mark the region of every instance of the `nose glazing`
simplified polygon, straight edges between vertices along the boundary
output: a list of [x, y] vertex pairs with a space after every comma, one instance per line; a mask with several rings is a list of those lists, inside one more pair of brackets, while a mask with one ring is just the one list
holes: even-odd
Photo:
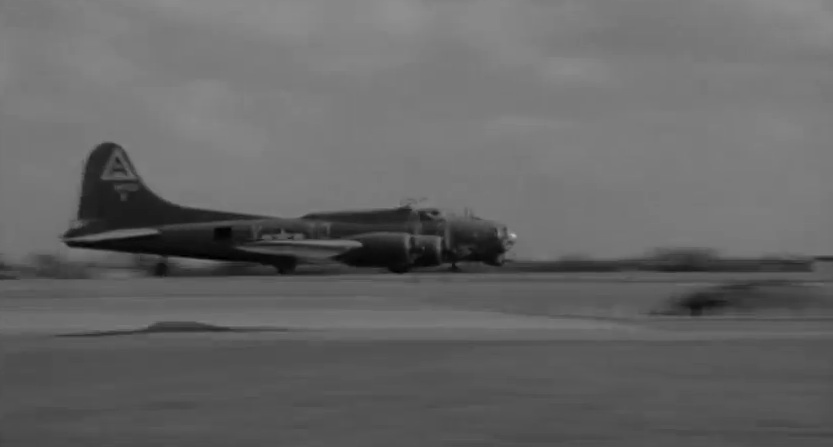
[[515, 244], [518, 239], [518, 235], [511, 231], [505, 226], [500, 226], [500, 238], [503, 243], [504, 247], [508, 248]]
[[507, 249], [513, 245], [517, 239], [517, 235], [513, 232], [509, 230], [507, 226], [503, 225], [497, 225], [495, 231], [497, 237], [503, 246]]

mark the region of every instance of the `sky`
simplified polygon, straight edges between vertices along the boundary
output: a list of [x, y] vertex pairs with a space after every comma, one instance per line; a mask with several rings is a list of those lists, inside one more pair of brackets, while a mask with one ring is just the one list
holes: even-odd
[[0, 253], [10, 256], [59, 249], [58, 238], [75, 211], [83, 159], [95, 144], [109, 139], [124, 145], [147, 185], [168, 200], [188, 205], [290, 217], [317, 210], [395, 206], [403, 197], [427, 197], [433, 205], [473, 211], [508, 224], [519, 236], [517, 256], [545, 257], [579, 253], [595, 256], [637, 255], [658, 246], [705, 246], [740, 255], [780, 253], [833, 254], [833, 0], [159, 0], [0, 0]]

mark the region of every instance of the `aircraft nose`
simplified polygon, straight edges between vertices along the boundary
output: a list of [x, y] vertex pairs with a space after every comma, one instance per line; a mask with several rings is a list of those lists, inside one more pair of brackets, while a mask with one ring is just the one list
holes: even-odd
[[518, 237], [516, 233], [512, 231], [507, 227], [503, 225], [498, 227], [498, 235], [502, 245], [508, 250], [510, 248], [516, 243]]
[[512, 247], [517, 241], [518, 237], [516, 233], [507, 229], [507, 233], [504, 241], [504, 245], [508, 248]]

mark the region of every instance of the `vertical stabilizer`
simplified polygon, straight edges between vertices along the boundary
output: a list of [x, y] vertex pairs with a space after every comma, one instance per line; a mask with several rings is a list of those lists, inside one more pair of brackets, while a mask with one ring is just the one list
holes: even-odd
[[88, 157], [84, 170], [80, 200], [76, 219], [83, 221], [106, 221], [113, 227], [138, 226], [150, 224], [156, 219], [155, 214], [172, 205], [152, 192], [143, 182], [123, 147], [111, 142], [106, 142], [95, 147]]
[[77, 211], [75, 227], [85, 227], [91, 225], [99, 230], [129, 228], [235, 219], [261, 218], [257, 216], [185, 207], [170, 203], [153, 192], [142, 180], [126, 151], [122, 146], [112, 142], [104, 142], [95, 147], [87, 158], [83, 174], [80, 200]]

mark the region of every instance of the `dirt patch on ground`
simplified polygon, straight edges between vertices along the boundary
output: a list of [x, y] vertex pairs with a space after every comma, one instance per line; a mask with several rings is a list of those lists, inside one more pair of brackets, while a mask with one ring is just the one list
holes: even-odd
[[166, 321], [154, 323], [143, 328], [130, 330], [91, 331], [87, 332], [81, 332], [57, 335], [61, 337], [92, 337], [147, 334], [170, 333], [210, 333], [223, 332], [236, 333], [259, 332], [287, 332], [289, 329], [281, 328], [253, 327], [234, 327], [187, 321]]

